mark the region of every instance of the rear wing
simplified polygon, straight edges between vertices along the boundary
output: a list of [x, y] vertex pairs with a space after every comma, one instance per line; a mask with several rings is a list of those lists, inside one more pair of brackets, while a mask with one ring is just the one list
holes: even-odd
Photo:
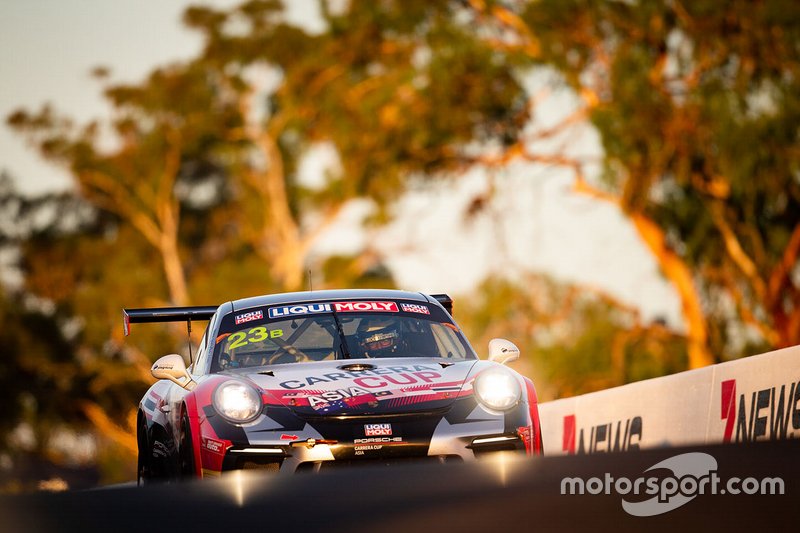
[[[191, 307], [182, 307], [123, 309], [123, 327], [125, 336], [130, 335], [130, 324], [135, 323], [190, 322], [194, 320], [209, 320], [217, 310], [219, 306], [193, 306]], [[440, 303], [451, 316], [453, 312], [453, 301], [451, 297], [446, 294], [435, 294], [430, 296]]]
[[432, 294], [431, 297], [441, 304], [445, 309], [452, 317], [453, 314], [453, 300], [449, 295], [445, 294]]
[[123, 325], [125, 336], [130, 335], [130, 323], [152, 323], [175, 322], [190, 322], [193, 320], [209, 320], [214, 314], [218, 308], [217, 306], [195, 306], [191, 307], [150, 308], [130, 309], [123, 309]]

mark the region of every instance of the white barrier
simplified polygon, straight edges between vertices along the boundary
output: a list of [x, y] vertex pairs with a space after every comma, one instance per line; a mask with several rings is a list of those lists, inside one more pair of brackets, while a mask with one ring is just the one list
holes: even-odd
[[800, 438], [800, 346], [789, 348], [673, 375], [634, 383], [602, 391], [540, 404], [540, 415], [545, 454], [550, 455], [603, 452], [643, 448]]

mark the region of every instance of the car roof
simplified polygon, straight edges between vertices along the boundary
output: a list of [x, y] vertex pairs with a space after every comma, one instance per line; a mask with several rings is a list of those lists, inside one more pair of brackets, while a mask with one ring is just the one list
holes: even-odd
[[329, 290], [294, 292], [244, 298], [230, 302], [232, 306], [231, 311], [240, 311], [248, 308], [282, 304], [359, 299], [399, 299], [433, 303], [437, 301], [422, 293], [397, 290], [379, 289], [340, 289], [338, 290]]

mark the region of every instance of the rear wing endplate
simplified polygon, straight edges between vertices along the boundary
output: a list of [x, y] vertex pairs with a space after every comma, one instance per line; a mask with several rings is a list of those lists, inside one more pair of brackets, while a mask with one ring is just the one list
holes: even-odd
[[191, 307], [150, 308], [130, 309], [123, 309], [123, 325], [125, 336], [130, 334], [130, 323], [151, 323], [174, 322], [190, 322], [194, 320], [209, 320], [214, 314], [218, 308], [217, 306], [195, 306]]
[[453, 300], [449, 295], [445, 294], [433, 294], [430, 296], [440, 303], [452, 317], [453, 311]]

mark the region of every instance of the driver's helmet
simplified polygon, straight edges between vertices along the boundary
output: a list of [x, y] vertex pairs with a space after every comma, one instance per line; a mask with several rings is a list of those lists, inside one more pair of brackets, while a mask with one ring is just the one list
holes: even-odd
[[362, 320], [358, 327], [357, 336], [360, 348], [364, 355], [368, 357], [389, 357], [396, 353], [400, 347], [401, 338], [398, 324], [390, 317], [377, 317], [373, 318], [366, 318]]

